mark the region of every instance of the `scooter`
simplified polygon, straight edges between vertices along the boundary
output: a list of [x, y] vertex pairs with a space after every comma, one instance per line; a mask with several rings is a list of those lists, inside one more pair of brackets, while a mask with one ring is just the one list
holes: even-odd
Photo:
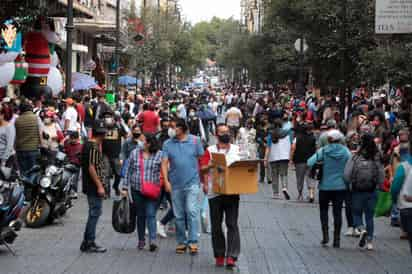
[[47, 223], [51, 223], [56, 219], [65, 215], [68, 209], [72, 207], [71, 191], [72, 187], [71, 180], [72, 176], [65, 176], [65, 168], [66, 156], [63, 152], [58, 152], [53, 162], [48, 164], [45, 168], [35, 167], [30, 171], [28, 173], [28, 178], [26, 181], [26, 188], [29, 190], [31, 201], [25, 220], [27, 227], [34, 228], [38, 228], [45, 225]]
[[25, 200], [23, 187], [21, 186], [21, 182], [17, 175], [12, 175], [12, 169], [2, 166], [0, 169], [0, 245], [4, 245], [14, 256], [15, 254], [9, 245], [13, 243], [17, 237], [17, 232], [21, 229], [22, 225], [21, 221], [19, 219], [20, 214], [25, 204]]

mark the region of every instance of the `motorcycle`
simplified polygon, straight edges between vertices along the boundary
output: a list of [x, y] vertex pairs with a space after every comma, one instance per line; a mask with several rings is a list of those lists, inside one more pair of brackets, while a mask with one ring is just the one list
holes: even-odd
[[56, 219], [60, 218], [66, 214], [67, 210], [73, 206], [71, 194], [72, 190], [72, 181], [74, 176], [72, 167], [66, 163], [66, 155], [59, 151], [47, 165], [43, 163], [43, 168], [40, 166], [33, 167], [28, 173], [25, 181], [30, 199], [30, 203], [25, 220], [27, 227], [34, 228], [39, 228], [47, 223], [51, 223]]
[[2, 166], [0, 169], [0, 245], [5, 245], [12, 254], [15, 255], [9, 246], [11, 244], [14, 242], [17, 236], [17, 232], [20, 230], [22, 225], [19, 219], [20, 214], [25, 204], [25, 200], [23, 187], [21, 185], [19, 177], [16, 174], [12, 175], [12, 169]]

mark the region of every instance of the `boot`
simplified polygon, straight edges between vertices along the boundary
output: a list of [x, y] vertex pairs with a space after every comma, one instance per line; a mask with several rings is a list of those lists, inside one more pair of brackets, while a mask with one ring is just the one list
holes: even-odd
[[336, 226], [335, 224], [334, 232], [334, 236], [333, 247], [336, 248], [340, 248], [340, 238], [341, 230], [341, 226]]
[[326, 225], [322, 226], [322, 232], [323, 238], [321, 242], [322, 247], [323, 246], [326, 246], [329, 242], [329, 238], [328, 227], [329, 226]]

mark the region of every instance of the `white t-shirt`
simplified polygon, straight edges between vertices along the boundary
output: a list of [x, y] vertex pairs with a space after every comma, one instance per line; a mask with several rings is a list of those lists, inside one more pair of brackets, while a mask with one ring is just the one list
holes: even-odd
[[217, 111], [219, 104], [218, 102], [214, 101], [212, 102], [211, 102], [208, 104], [210, 108], [211, 108], [215, 115], [217, 115]]
[[[210, 156], [212, 160], [212, 153], [221, 153], [226, 155], [226, 162], [228, 166], [237, 161], [241, 160], [240, 154], [240, 150], [239, 146], [231, 144], [229, 150], [224, 150], [218, 149], [217, 145], [212, 145], [207, 148], [210, 153]], [[213, 175], [209, 174], [208, 182], [209, 186], [208, 198], [211, 199], [216, 197], [220, 195], [215, 193], [213, 191], [213, 181], [212, 176]]]
[[241, 110], [236, 107], [231, 107], [226, 113], [225, 117], [227, 120], [227, 124], [228, 126], [232, 126], [239, 127], [240, 125], [240, 119], [242, 118], [242, 114]]
[[77, 131], [78, 128], [77, 125], [78, 114], [74, 107], [68, 107], [65, 112], [64, 112], [62, 117], [63, 119], [63, 124], [65, 124], [66, 120], [69, 120], [69, 126], [67, 130], [70, 131]]

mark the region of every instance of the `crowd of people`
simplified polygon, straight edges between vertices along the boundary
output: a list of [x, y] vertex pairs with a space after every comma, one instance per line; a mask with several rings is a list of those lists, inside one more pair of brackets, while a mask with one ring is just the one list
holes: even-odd
[[[305, 96], [298, 96], [286, 85], [260, 92], [252, 88], [229, 86], [219, 89], [192, 90], [181, 92], [166, 89], [138, 95], [132, 92], [123, 91], [116, 94], [116, 104], [107, 104], [104, 93], [87, 91], [77, 92], [70, 98], [32, 101], [20, 98], [3, 98], [0, 111], [0, 159], [3, 165], [14, 165], [23, 173], [28, 172], [45, 152], [49, 158], [64, 149], [72, 163], [82, 168], [82, 192], [86, 194], [89, 210], [83, 241], [80, 248], [82, 252], [105, 252], [106, 249], [96, 244], [96, 227], [102, 212], [102, 202], [113, 193], [117, 196], [131, 196], [136, 209], [137, 235], [137, 248], [142, 251], [146, 246], [146, 226], [148, 233], [148, 248], [152, 253], [159, 249], [157, 236], [165, 237], [174, 220], [177, 244], [176, 254], [188, 253], [195, 255], [199, 250], [199, 230], [211, 234], [213, 250], [217, 266], [235, 267], [240, 253], [240, 237], [238, 224], [240, 196], [214, 193], [210, 171], [213, 167], [212, 153], [224, 153], [228, 163], [243, 159], [259, 159], [259, 183], [272, 185], [272, 198], [312, 203], [318, 200], [322, 232], [322, 246], [329, 243], [329, 207], [332, 203], [333, 219], [333, 247], [340, 248], [343, 204], [345, 208], [347, 228], [346, 236], [359, 237], [359, 247], [373, 250], [375, 208], [378, 201], [378, 191], [392, 192], [393, 205], [390, 215], [392, 226], [401, 226], [401, 238], [408, 239], [412, 249], [412, 162], [409, 129], [409, 111], [402, 106], [401, 92], [382, 91], [372, 94], [363, 86], [352, 93], [350, 100], [330, 94], [323, 96], [308, 91]], [[298, 197], [292, 197], [289, 183], [291, 172], [295, 172]], [[168, 208], [167, 213], [157, 222], [159, 208]], [[227, 240], [222, 228], [223, 221], [227, 228]], [[346, 103], [345, 111], [341, 111], [342, 102]]]

